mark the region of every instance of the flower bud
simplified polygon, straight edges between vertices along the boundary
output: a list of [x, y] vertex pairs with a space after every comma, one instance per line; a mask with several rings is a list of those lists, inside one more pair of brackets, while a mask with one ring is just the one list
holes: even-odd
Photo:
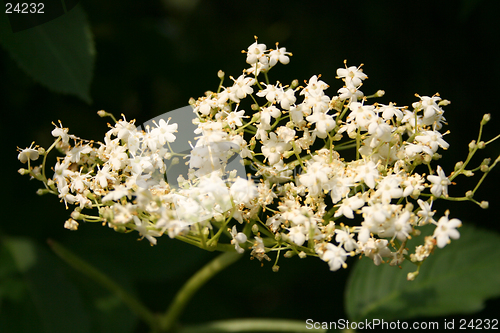
[[491, 117], [491, 115], [489, 114], [484, 114], [483, 118], [481, 122], [481, 125], [485, 125], [486, 123], [490, 121]]
[[194, 105], [196, 102], [196, 100], [192, 97], [191, 97], [188, 102], [189, 105]]
[[225, 75], [225, 72], [221, 70], [219, 70], [217, 74], [220, 79], [223, 79]]
[[272, 268], [273, 273], [274, 272], [278, 272], [279, 270], [279, 266], [278, 265], [274, 265]]
[[257, 224], [253, 224], [251, 229], [254, 234], [258, 234], [259, 230], [258, 226]]
[[478, 149], [484, 149], [486, 145], [484, 141], [480, 141], [478, 144]]
[[50, 192], [50, 190], [46, 189], [38, 189], [36, 192], [37, 196], [38, 194], [39, 196], [44, 195]]
[[296, 89], [294, 88], [298, 87], [299, 83], [300, 82], [296, 79], [292, 81], [290, 86], [292, 89]]
[[171, 162], [171, 164], [172, 166], [180, 163], [180, 161], [178, 157], [174, 157]]
[[454, 169], [454, 171], [458, 171], [461, 167], [462, 169], [463, 164], [463, 163], [464, 162], [460, 161], [456, 163]]
[[491, 158], [486, 158], [482, 161], [481, 165], [489, 165], [491, 161]]
[[294, 252], [289, 250], [290, 251], [287, 251], [284, 255], [285, 258], [290, 258], [294, 256], [295, 254]]
[[71, 217], [76, 220], [80, 219], [81, 212], [80, 214], [80, 212], [75, 210], [75, 212], [74, 210], [71, 214]]
[[303, 251], [302, 250], [299, 254], [299, 257], [302, 259], [307, 257], [307, 254]]
[[106, 117], [107, 116], [107, 112], [103, 110], [101, 110], [97, 112], [98, 116], [102, 117]]
[[488, 165], [481, 165], [480, 168], [481, 171], [484, 172], [488, 172], [490, 168], [489, 167]]
[[487, 201], [483, 201], [480, 203], [480, 207], [483, 209], [485, 209], [489, 208], [489, 202]]
[[[254, 111], [258, 111], [260, 109], [259, 105], [254, 103], [254, 104], [251, 105], [251, 109]], [[260, 115], [259, 113], [259, 117], [256, 121], [255, 119], [256, 122], [259, 118], [260, 120]], [[252, 120], [253, 122], [253, 117]], [[255, 118], [255, 115], [254, 116]]]
[[446, 106], [452, 103], [448, 100], [444, 99], [442, 100], [438, 103], [438, 106]]
[[20, 168], [18, 171], [18, 172], [20, 175], [24, 175], [29, 174], [29, 170], [28, 169]]
[[464, 170], [463, 173], [466, 177], [470, 177], [474, 176], [474, 173], [470, 170]]
[[43, 147], [40, 147], [36, 150], [38, 150], [39, 155], [44, 155], [46, 151], [45, 150]]
[[409, 281], [411, 281], [416, 280], [414, 279], [418, 276], [419, 272], [417, 271], [413, 272], [411, 272], [407, 274], [407, 280]]
[[381, 97], [385, 95], [385, 91], [383, 90], [379, 90], [375, 93], [375, 97]]
[[473, 140], [469, 143], [468, 148], [469, 146], [469, 150], [473, 150], [475, 149], [477, 145], [475, 140]]
[[474, 194], [473, 191], [470, 190], [466, 192], [465, 196], [470, 199], [472, 198]]

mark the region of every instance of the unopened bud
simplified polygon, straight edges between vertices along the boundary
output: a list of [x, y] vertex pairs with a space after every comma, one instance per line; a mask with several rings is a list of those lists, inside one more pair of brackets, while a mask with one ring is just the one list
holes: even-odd
[[385, 91], [383, 90], [378, 90], [375, 94], [376, 97], [381, 97], [385, 95]]
[[293, 257], [295, 253], [292, 251], [287, 251], [284, 255], [285, 258], [289, 258]]
[[76, 220], [80, 219], [80, 215], [82, 214], [78, 211], [74, 211], [71, 213], [71, 217]]
[[484, 172], [488, 172], [490, 168], [489, 167], [488, 165], [481, 165], [480, 168], [481, 171]]
[[278, 272], [279, 270], [279, 266], [278, 265], [274, 265], [272, 268], [273, 273], [274, 272]]
[[101, 110], [97, 112], [98, 116], [102, 117], [106, 117], [107, 116], [107, 112], [103, 110]]
[[302, 250], [299, 254], [299, 256], [302, 260], [303, 259], [307, 257], [307, 254], [303, 251]]
[[258, 111], [260, 109], [259, 105], [254, 103], [254, 104], [251, 105], [251, 109], [254, 111]]
[[29, 174], [29, 170], [28, 169], [20, 168], [18, 171], [18, 172], [20, 175], [24, 175]]
[[[251, 120], [251, 124], [252, 123], [256, 122], [260, 120], [261, 114], [259, 113], [255, 113], [257, 114], [254, 114]], [[257, 105], [255, 104], [252, 105], [252, 109], [253, 109], [253, 105]]]
[[461, 167], [462, 169], [463, 164], [463, 163], [464, 162], [460, 161], [456, 163], [454, 169], [456, 171], [458, 171]]
[[418, 276], [419, 272], [417, 271], [413, 272], [411, 272], [407, 274], [407, 280], [409, 281], [411, 281], [416, 280], [414, 279]]
[[446, 106], [452, 103], [448, 100], [444, 99], [442, 100], [437, 104], [440, 106]]
[[478, 144], [478, 149], [484, 149], [486, 145], [484, 141], [480, 141]]
[[483, 209], [485, 209], [489, 208], [489, 202], [487, 201], [483, 201], [480, 203], [480, 207]]
[[251, 229], [254, 234], [257, 234], [259, 230], [258, 226], [257, 224], [253, 224]]
[[465, 196], [470, 199], [471, 198], [472, 198], [474, 194], [472, 190], [470, 190], [466, 192]]
[[474, 176], [474, 173], [470, 170], [464, 170], [463, 173], [466, 177], [470, 177]]
[[42, 147], [40, 147], [36, 150], [38, 150], [39, 155], [44, 155], [45, 153], [45, 149]]
[[488, 122], [490, 121], [491, 117], [491, 115], [489, 114], [484, 114], [483, 118], [481, 122], [482, 125], [484, 125]]
[[188, 102], [190, 106], [191, 105], [193, 105], [197, 102], [196, 101], [193, 97], [191, 97]]
[[469, 144], [468, 146], [470, 150], [471, 150], [475, 149], [477, 145], [476, 146], [476, 141], [474, 140], [472, 140]]
[[217, 74], [220, 79], [223, 79], [225, 75], [225, 72], [221, 70], [219, 70]]
[[174, 157], [171, 162], [171, 164], [172, 166], [180, 163], [180, 161], [178, 157]]
[[48, 194], [51, 191], [47, 189], [38, 189], [36, 192], [36, 194], [41, 196], [42, 195]]
[[293, 80], [290, 86], [292, 89], [295, 89], [297, 86], [298, 88], [299, 82], [296, 78], [295, 80]]

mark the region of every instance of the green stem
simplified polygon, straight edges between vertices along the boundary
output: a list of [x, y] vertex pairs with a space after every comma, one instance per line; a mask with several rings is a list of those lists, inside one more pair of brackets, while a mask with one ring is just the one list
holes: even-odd
[[158, 325], [157, 319], [149, 309], [140, 302], [140, 301], [117, 284], [109, 277], [77, 256], [55, 241], [49, 240], [47, 241], [52, 250], [63, 260], [72, 267], [86, 275], [91, 279], [118, 296], [129, 308], [135, 314], [148, 324], [152, 331], [157, 331]]
[[239, 259], [242, 255], [236, 252], [225, 252], [215, 258], [207, 264], [189, 279], [177, 293], [166, 313], [160, 318], [160, 327], [163, 332], [168, 332], [173, 328], [182, 312], [189, 301], [198, 289], [199, 289], [209, 280], [218, 273]]
[[326, 329], [319, 329], [307, 328], [306, 322], [304, 321], [281, 319], [236, 319], [232, 320], [226, 320], [216, 321], [200, 325], [184, 327], [177, 332], [180, 333], [201, 333], [244, 332], [273, 332], [304, 333], [313, 331], [316, 332], [326, 332]]

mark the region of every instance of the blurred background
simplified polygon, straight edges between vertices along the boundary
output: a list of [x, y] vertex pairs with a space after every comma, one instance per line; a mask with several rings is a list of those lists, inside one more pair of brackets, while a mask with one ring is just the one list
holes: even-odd
[[[118, 117], [121, 113], [140, 124], [167, 111], [186, 106], [190, 97], [196, 98], [218, 87], [217, 71], [221, 69], [228, 75], [238, 76], [246, 66], [244, 51], [252, 43], [255, 35], [271, 49], [276, 42], [294, 54], [289, 65], [277, 65], [270, 73], [270, 80], [288, 83], [295, 79], [302, 82], [319, 73], [330, 86], [326, 93], [333, 96], [343, 83], [334, 77], [345, 58], [349, 66], [364, 63], [364, 71], [369, 77], [362, 89], [367, 96], [382, 88], [387, 94], [378, 101], [387, 104], [392, 101], [403, 107], [417, 101], [414, 93], [431, 96], [437, 92], [453, 103], [444, 109], [450, 132], [445, 138], [450, 146], [441, 165], [448, 174], [456, 161], [466, 159], [468, 142], [477, 137], [480, 121], [484, 113], [491, 113], [492, 119], [486, 128], [484, 139], [488, 139], [499, 133], [500, 113], [494, 99], [498, 94], [500, 30], [498, 26], [499, 2], [494, 0], [420, 1], [412, 5], [399, 1], [350, 2], [346, 1], [308, 2], [161, 0], [148, 1], [82, 0], [79, 5], [85, 12], [94, 38], [96, 52], [90, 88], [91, 103], [74, 96], [56, 93], [37, 83], [21, 69], [6, 49], [0, 49], [0, 106], [5, 128], [0, 133], [7, 155], [2, 158], [4, 190], [0, 193], [4, 214], [0, 222], [0, 234], [24, 237], [34, 242], [48, 266], [33, 280], [45, 279], [59, 288], [67, 287], [68, 293], [81, 293], [81, 305], [85, 308], [91, 303], [114, 314], [88, 325], [113, 327], [113, 332], [141, 332], [144, 328], [112, 295], [65, 266], [49, 250], [45, 240], [52, 239], [60, 242], [122, 283], [156, 311], [163, 311], [181, 284], [213, 255], [165, 237], [153, 248], [145, 241], [136, 242], [137, 234], [121, 235], [97, 224], [85, 224], [75, 233], [62, 228], [69, 214], [55, 196], [38, 197], [35, 192], [40, 185], [19, 175], [16, 147], [26, 148], [33, 141], [44, 147], [51, 145], [53, 122], [60, 120], [74, 134], [84, 138], [102, 140], [108, 120], [99, 118], [95, 113], [102, 108]], [[197, 323], [209, 320], [245, 317], [266, 317], [324, 321], [346, 317], [343, 307], [343, 292], [348, 274], [356, 260], [350, 260], [348, 269], [332, 273], [320, 259], [280, 259], [280, 272], [272, 274], [270, 262], [263, 265], [245, 258], [211, 281], [191, 302], [182, 318], [183, 322]], [[500, 231], [497, 214], [499, 169], [497, 167], [476, 194], [477, 200], [489, 199], [491, 209], [483, 211], [472, 203], [435, 203], [439, 216], [449, 206], [452, 216], [479, 227]], [[10, 314], [20, 316], [20, 326], [3, 326], [14, 332], [29, 332], [43, 321], [35, 316], [22, 317], [21, 312], [39, 311], [36, 299], [25, 304], [12, 301], [24, 293], [24, 286], [13, 283], [0, 290], [0, 295], [15, 295], [0, 304], [0, 319]], [[484, 312], [464, 318], [491, 318], [500, 302], [496, 299], [488, 302]], [[477, 163], [487, 156], [496, 157], [500, 152], [500, 143], [496, 142], [478, 154]], [[476, 183], [459, 177], [457, 181], [468, 189]], [[57, 298], [46, 308], [58, 309]]]

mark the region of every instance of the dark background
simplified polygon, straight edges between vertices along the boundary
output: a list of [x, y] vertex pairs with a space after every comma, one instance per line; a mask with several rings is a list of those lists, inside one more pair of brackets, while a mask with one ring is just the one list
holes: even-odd
[[[343, 83], [334, 77], [346, 58], [349, 65], [365, 64], [363, 68], [369, 77], [362, 89], [367, 96], [382, 88], [387, 94], [378, 101], [408, 105], [417, 100], [414, 93], [431, 96], [436, 92], [453, 103], [444, 109], [450, 132], [444, 139], [451, 144], [441, 164], [448, 174], [456, 161], [466, 159], [468, 142], [476, 138], [483, 113], [491, 113], [492, 119], [486, 128], [484, 139], [488, 139], [499, 133], [500, 115], [496, 99], [500, 74], [498, 17], [500, 6], [499, 1], [422, 1], [416, 2], [380, 1], [281, 2], [261, 1], [104, 1], [79, 1], [87, 13], [93, 31], [97, 53], [91, 92], [93, 102], [89, 105], [75, 97], [54, 93], [35, 83], [17, 65], [4, 50], [0, 49], [0, 106], [5, 126], [0, 135], [4, 148], [2, 205], [4, 213], [0, 225], [3, 234], [29, 236], [43, 244], [47, 238], [58, 240], [112, 275], [132, 285], [148, 305], [159, 311], [164, 310], [180, 284], [212, 255], [163, 237], [156, 248], [150, 248], [146, 241], [136, 244], [136, 235], [119, 235], [100, 225], [83, 224], [77, 233], [61, 228], [69, 215], [54, 196], [38, 197], [35, 192], [39, 185], [19, 175], [16, 146], [24, 148], [34, 141], [47, 148], [51, 142], [52, 121], [61, 120], [70, 132], [84, 138], [100, 140], [107, 129], [106, 121], [96, 116], [96, 111], [103, 109], [118, 116], [122, 113], [140, 124], [167, 111], [187, 105], [189, 98], [202, 96], [204, 91], [218, 88], [217, 70], [222, 69], [229, 75], [238, 76], [247, 65], [241, 51], [253, 43], [255, 35], [271, 49], [276, 41], [294, 54], [288, 66], [279, 65], [270, 72], [270, 79], [286, 83], [296, 78], [301, 82], [318, 73], [330, 86], [326, 93], [333, 96]], [[276, 317], [302, 319], [312, 318], [317, 321], [346, 317], [342, 305], [345, 282], [349, 270], [331, 273], [326, 264], [318, 260], [280, 259], [280, 273], [271, 273], [271, 262], [261, 268], [258, 262], [245, 259], [217, 277], [204, 288], [189, 306], [182, 320], [190, 322], [239, 317]], [[485, 211], [471, 203], [435, 203], [439, 216], [449, 206], [452, 216], [484, 228], [500, 231], [497, 215], [498, 198], [497, 191], [499, 169], [494, 171], [476, 194], [477, 200], [490, 200], [490, 209]], [[490, 301], [487, 309], [475, 317], [488, 319], [497, 314], [498, 301]], [[496, 157], [500, 152], [499, 142], [477, 155]], [[457, 178], [461, 184], [475, 185], [464, 178]], [[127, 281], [122, 275], [132, 275]]]

